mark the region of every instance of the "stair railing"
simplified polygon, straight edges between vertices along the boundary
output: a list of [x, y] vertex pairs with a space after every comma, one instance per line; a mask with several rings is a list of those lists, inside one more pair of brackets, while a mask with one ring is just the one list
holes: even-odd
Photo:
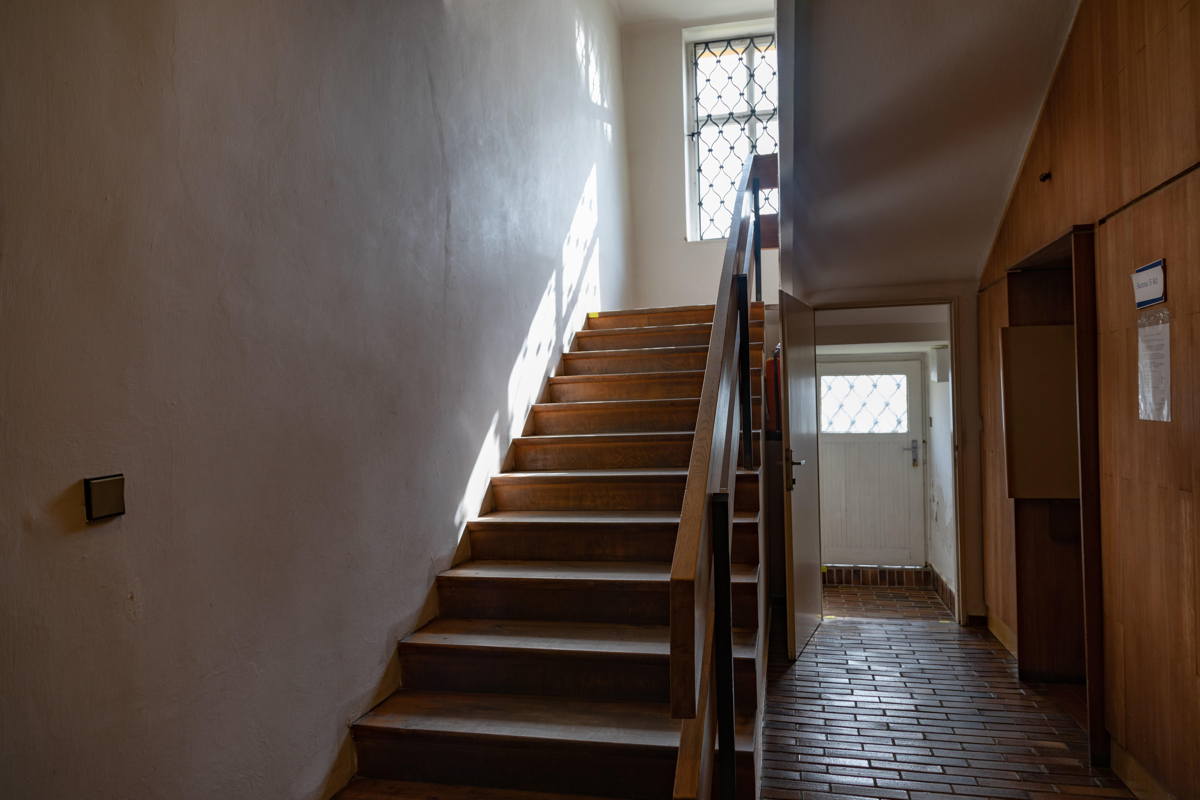
[[[703, 800], [715, 789], [720, 800], [733, 800], [736, 783], [736, 719], [732, 646], [731, 540], [739, 463], [749, 468], [754, 465], [751, 371], [749, 278], [754, 274], [756, 300], [762, 299], [761, 255], [767, 218], [760, 213], [759, 191], [778, 186], [776, 156], [754, 156], [745, 164], [734, 201], [731, 227], [718, 287], [696, 425], [670, 576], [670, 695], [672, 716], [683, 720], [673, 794], [677, 800]], [[773, 233], [778, 236], [777, 216]]]

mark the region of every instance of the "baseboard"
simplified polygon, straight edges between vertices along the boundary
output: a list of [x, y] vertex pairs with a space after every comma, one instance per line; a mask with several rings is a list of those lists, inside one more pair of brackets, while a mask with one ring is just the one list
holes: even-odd
[[1111, 743], [1112, 765], [1113, 770], [1121, 778], [1132, 793], [1140, 800], [1181, 800], [1178, 796], [1165, 789], [1147, 770], [1114, 739]]
[[988, 623], [988, 628], [991, 632], [1015, 658], [1018, 654], [1018, 638], [1015, 632], [994, 615], [989, 615], [987, 619]]
[[957, 617], [956, 594], [954, 590], [931, 563], [929, 569], [931, 576], [934, 589], [950, 612]]
[[927, 567], [853, 565], [838, 564], [823, 565], [822, 574], [822, 583], [826, 586], [875, 586], [925, 588], [932, 587], [931, 569]]

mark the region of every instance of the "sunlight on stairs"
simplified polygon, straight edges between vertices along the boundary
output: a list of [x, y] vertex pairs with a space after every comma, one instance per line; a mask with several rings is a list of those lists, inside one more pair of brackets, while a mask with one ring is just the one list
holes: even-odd
[[[360, 776], [337, 796], [343, 800], [391, 798], [536, 800], [564, 794], [630, 798], [667, 798], [671, 793], [680, 731], [668, 705], [668, 580], [693, 437], [713, 312], [711, 305], [603, 313], [590, 317], [529, 415], [524, 435], [514, 441], [502, 473], [493, 478], [480, 516], [466, 525], [470, 557], [437, 577], [439, 616], [399, 644], [403, 687], [352, 726]], [[759, 476], [757, 470], [740, 470], [736, 482], [732, 573], [736, 696], [739, 714], [746, 719], [739, 736], [739, 783], [753, 787], [751, 721], [757, 701], [755, 651], [757, 618]], [[755, 303], [751, 331], [755, 387], [762, 364], [763, 308]], [[755, 426], [761, 422], [760, 398], [754, 397]]]

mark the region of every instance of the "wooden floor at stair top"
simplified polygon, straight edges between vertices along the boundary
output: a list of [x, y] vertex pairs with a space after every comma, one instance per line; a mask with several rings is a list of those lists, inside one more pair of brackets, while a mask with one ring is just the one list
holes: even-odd
[[[773, 646], [767, 689], [762, 797], [767, 800], [952, 800], [1011, 798], [1018, 800], [1089, 800], [1133, 797], [1111, 771], [1088, 767], [1085, 734], [1054, 698], [1017, 679], [1015, 660], [986, 629], [960, 627], [949, 619], [905, 618], [912, 597], [886, 597], [886, 587], [854, 587], [880, 590], [875, 602], [863, 607], [864, 616], [825, 620], [800, 658], [790, 665]], [[931, 589], [909, 590], [902, 595], [925, 592], [929, 603], [941, 602]]]

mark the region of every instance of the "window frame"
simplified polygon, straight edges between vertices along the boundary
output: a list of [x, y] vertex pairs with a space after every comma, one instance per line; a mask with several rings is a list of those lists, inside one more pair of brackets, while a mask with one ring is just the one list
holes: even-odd
[[[684, 29], [681, 51], [683, 72], [684, 148], [685, 241], [689, 243], [726, 242], [728, 237], [701, 238], [699, 197], [698, 158], [698, 120], [696, 114], [696, 76], [693, 64], [694, 45], [706, 42], [769, 36], [774, 36], [778, 49], [778, 36], [774, 18], [760, 18], [731, 23], [702, 26]], [[752, 126], [757, 126], [758, 121], [754, 114], [756, 84], [750, 80], [749, 110], [732, 118], [736, 121], [750, 120]], [[752, 136], [758, 133], [752, 128]], [[753, 65], [749, 66], [753, 75]]]

